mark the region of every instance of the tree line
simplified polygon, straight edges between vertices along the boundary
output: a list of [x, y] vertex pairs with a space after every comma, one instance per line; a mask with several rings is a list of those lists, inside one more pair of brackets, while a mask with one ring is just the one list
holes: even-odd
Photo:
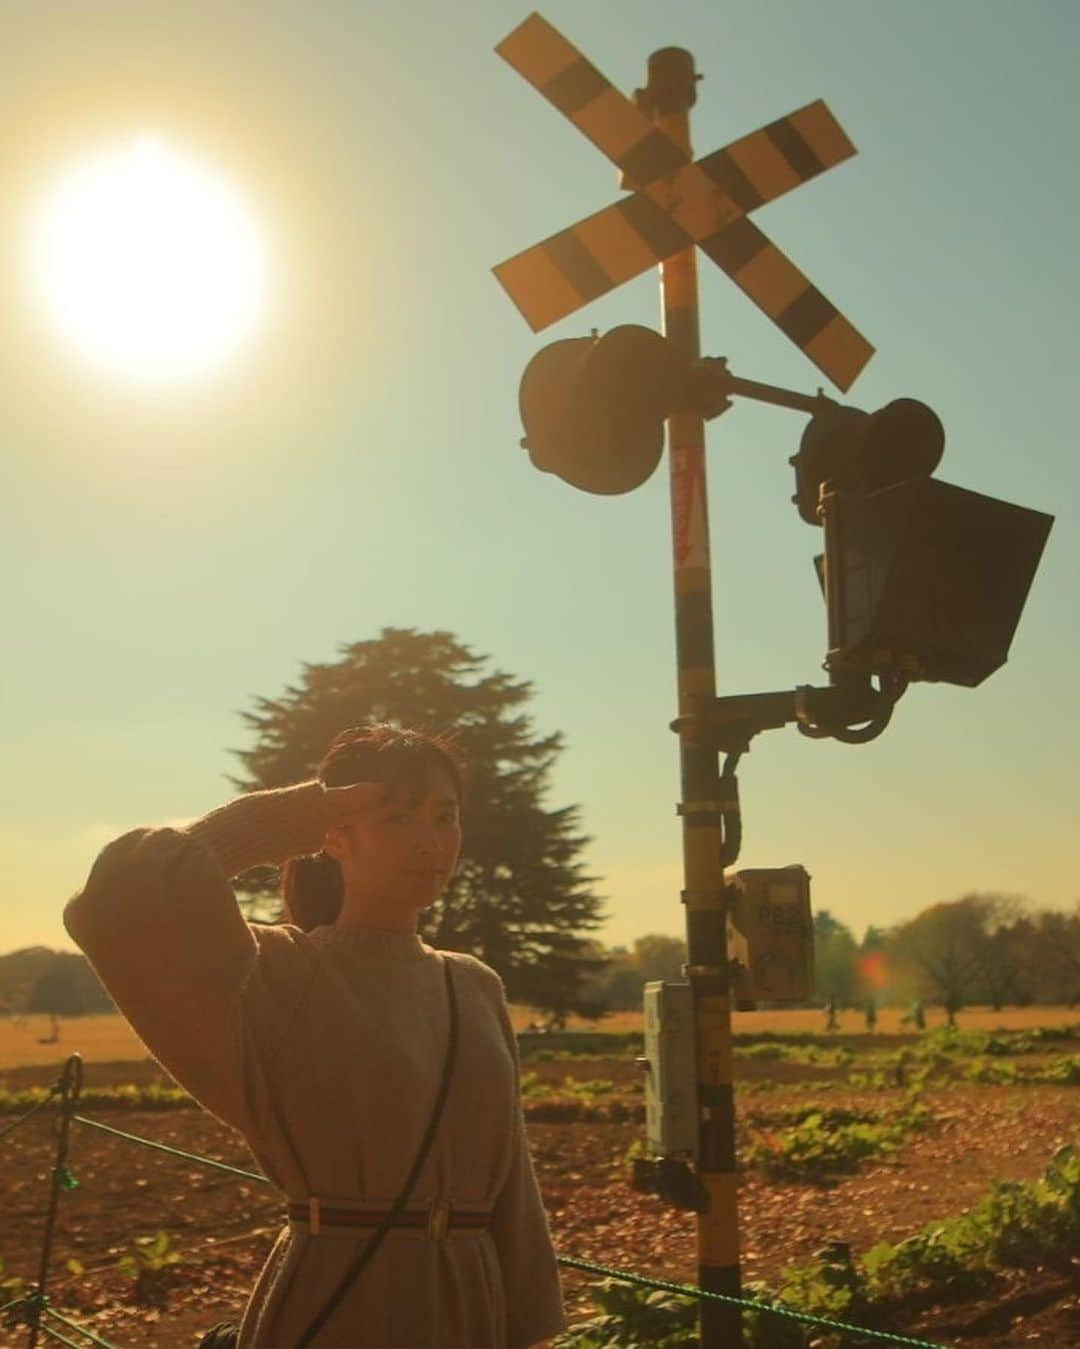
[[[1032, 909], [1020, 896], [974, 893], [930, 905], [912, 918], [887, 929], [870, 925], [858, 941], [850, 927], [822, 908], [814, 917], [815, 1005], [831, 1005], [838, 1010], [924, 1002], [942, 1006], [951, 1021], [965, 1006], [1079, 1005], [1080, 1001], [1080, 903], [1070, 912]], [[548, 987], [542, 967], [534, 972], [532, 999], [526, 1003], [558, 1025], [570, 1011], [596, 1020], [615, 1012], [641, 1010], [646, 982], [680, 980], [686, 959], [685, 939], [665, 934], [646, 934], [628, 946], [607, 946], [595, 940], [585, 940], [577, 985], [568, 999], [561, 970]], [[0, 957], [0, 1012], [69, 1016], [116, 1010], [83, 956], [34, 948]]]
[[[528, 712], [534, 686], [494, 667], [450, 632], [385, 627], [376, 638], [344, 645], [334, 661], [303, 664], [296, 681], [274, 696], [254, 696], [251, 710], [240, 713], [251, 743], [232, 752], [243, 767], [230, 786], [243, 792], [285, 786], [312, 778], [331, 741], [345, 728], [376, 722], [451, 735], [466, 764], [462, 854], [456, 874], [437, 902], [421, 917], [420, 935], [434, 947], [471, 952], [499, 972], [511, 1001], [547, 1012], [556, 1022], [572, 1013], [589, 1017], [640, 1006], [646, 981], [680, 978], [686, 954], [682, 939], [654, 934], [639, 938], [630, 949], [604, 947], [592, 934], [605, 923], [605, 905], [582, 859], [587, 843], [578, 805], [550, 802], [552, 769], [565, 744], [562, 733], [537, 733]], [[1080, 912], [1030, 914], [1020, 901], [999, 895], [970, 895], [929, 908], [892, 930], [868, 929], [861, 942], [825, 909], [815, 919], [817, 995], [839, 1007], [923, 996], [955, 1009], [969, 1002], [1077, 1002], [1080, 998]], [[40, 969], [13, 1002], [0, 973], [0, 997], [19, 1010], [45, 1010], [63, 1015], [111, 1007], [106, 996], [70, 964]], [[238, 898], [249, 920], [274, 922], [282, 917], [278, 875], [260, 867], [237, 879]]]
[[823, 909], [814, 919], [816, 988], [819, 998], [841, 1007], [921, 999], [941, 1004], [950, 1019], [965, 1005], [986, 1005], [996, 1010], [1006, 1005], [1059, 1004], [1074, 1006], [1080, 1001], [1080, 901], [1071, 911], [1035, 910], [1020, 896], [995, 893], [969, 893], [953, 900], [935, 903], [890, 929], [870, 927], [858, 943], [849, 928]]

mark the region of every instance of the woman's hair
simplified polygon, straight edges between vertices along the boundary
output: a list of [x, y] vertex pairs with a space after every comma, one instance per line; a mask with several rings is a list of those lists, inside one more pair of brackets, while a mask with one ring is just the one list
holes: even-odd
[[[462, 765], [454, 744], [445, 736], [436, 736], [383, 723], [345, 729], [335, 738], [317, 770], [317, 778], [327, 787], [349, 786], [362, 782], [384, 782], [391, 793], [396, 789], [418, 794], [425, 790], [433, 769], [442, 769], [448, 775], [460, 803], [463, 797]], [[340, 913], [344, 897], [344, 882], [339, 862], [322, 851], [315, 855], [290, 859], [282, 869], [282, 889], [286, 920], [306, 931], [335, 922]]]

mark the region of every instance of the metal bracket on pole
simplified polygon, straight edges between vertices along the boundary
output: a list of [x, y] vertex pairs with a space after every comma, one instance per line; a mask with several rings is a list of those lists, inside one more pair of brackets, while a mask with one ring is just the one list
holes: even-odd
[[726, 892], [724, 888], [717, 890], [682, 890], [679, 895], [683, 903], [704, 906], [709, 905], [720, 907], [726, 899]]
[[727, 811], [738, 809], [739, 803], [736, 795], [730, 798], [702, 801], [676, 803], [676, 814], [681, 817], [708, 815], [721, 815]]
[[[882, 731], [906, 685], [898, 682], [876, 688], [868, 681], [849, 679], [824, 687], [798, 686], [795, 690], [717, 697], [701, 711], [675, 719], [670, 728], [680, 735], [689, 730], [696, 739], [730, 755], [748, 752], [752, 738], [761, 732], [794, 723], [802, 733], [817, 738], [831, 737], [857, 743], [860, 737], [872, 738]], [[866, 732], [850, 729], [867, 722]]]
[[709, 421], [730, 407], [732, 397], [741, 397], [813, 415], [834, 402], [819, 389], [815, 396], [736, 376], [729, 370], [726, 357], [704, 357], [689, 370], [685, 388], [686, 396], [697, 413]]
[[673, 1157], [656, 1158], [635, 1158], [632, 1164], [631, 1188], [640, 1193], [655, 1194], [679, 1210], [703, 1213], [708, 1211], [708, 1194], [697, 1174], [687, 1162]]

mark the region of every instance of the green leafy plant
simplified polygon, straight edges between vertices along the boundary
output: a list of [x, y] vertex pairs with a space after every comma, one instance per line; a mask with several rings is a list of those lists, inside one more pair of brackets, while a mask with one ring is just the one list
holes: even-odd
[[153, 1235], [136, 1237], [132, 1252], [121, 1257], [117, 1262], [117, 1266], [122, 1272], [133, 1280], [133, 1292], [135, 1300], [139, 1305], [163, 1308], [167, 1305], [171, 1269], [182, 1262], [182, 1256], [172, 1248], [169, 1236], [165, 1231], [160, 1230]]
[[751, 1143], [745, 1154], [749, 1164], [759, 1166], [769, 1177], [823, 1182], [836, 1175], [853, 1171], [865, 1159], [898, 1150], [913, 1130], [924, 1128], [932, 1116], [916, 1097], [912, 1097], [904, 1109], [888, 1114], [838, 1109], [815, 1109], [791, 1122], [787, 1127], [760, 1131]]
[[1055, 1153], [1043, 1176], [1026, 1183], [998, 1182], [969, 1213], [933, 1224], [896, 1245], [882, 1244], [867, 1251], [863, 1259], [869, 1295], [875, 1300], [903, 1297], [916, 1291], [961, 1281], [970, 1285], [983, 1281], [997, 1265], [1017, 1266], [1071, 1252], [1080, 1240], [1080, 1157], [1068, 1146]]
[[629, 1346], [648, 1345], [664, 1349], [679, 1349], [698, 1344], [696, 1300], [661, 1290], [643, 1288], [613, 1280], [604, 1280], [590, 1287], [590, 1295], [600, 1310], [600, 1315], [575, 1325], [553, 1342], [560, 1349], [625, 1349]]
[[1080, 1055], [1059, 1058], [1047, 1066], [1023, 1071], [1013, 1062], [1000, 1062], [985, 1058], [977, 1058], [964, 1068], [963, 1075], [965, 1079], [973, 1082], [1015, 1086], [1054, 1085], [1068, 1086], [1080, 1085]]

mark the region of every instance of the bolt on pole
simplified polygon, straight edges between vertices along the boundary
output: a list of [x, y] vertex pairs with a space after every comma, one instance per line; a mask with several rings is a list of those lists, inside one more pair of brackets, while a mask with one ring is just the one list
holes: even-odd
[[[679, 413], [668, 418], [677, 664], [684, 887], [688, 952], [687, 978], [691, 984], [697, 1054], [698, 1175], [708, 1199], [705, 1211], [697, 1215], [698, 1283], [705, 1290], [738, 1297], [740, 1284], [732, 1071], [731, 1002], [726, 949], [727, 898], [724, 884], [725, 825], [738, 816], [730, 778], [720, 779], [717, 748], [702, 737], [705, 715], [716, 697], [713, 619], [704, 445], [705, 422], [700, 415]], [[697, 78], [691, 53], [668, 47], [649, 57], [647, 86], [637, 99], [659, 128], [692, 158], [689, 121]], [[693, 246], [665, 260], [660, 268], [664, 334], [689, 364], [700, 360], [696, 254]], [[707, 1349], [730, 1349], [742, 1343], [740, 1308], [703, 1303], [700, 1310], [700, 1344]]]

